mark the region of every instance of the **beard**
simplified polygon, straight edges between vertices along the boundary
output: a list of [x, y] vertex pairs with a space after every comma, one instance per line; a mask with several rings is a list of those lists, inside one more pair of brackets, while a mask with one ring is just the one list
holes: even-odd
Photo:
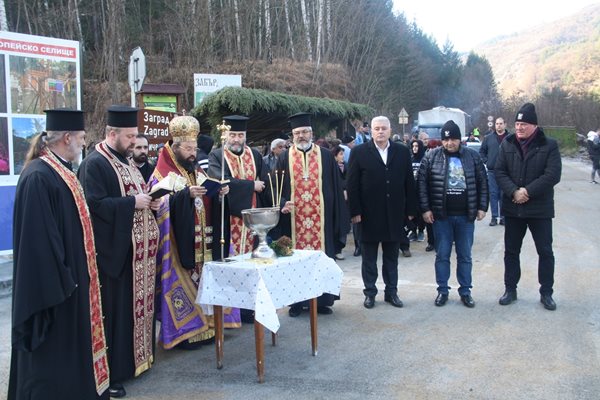
[[228, 145], [228, 149], [232, 152], [240, 154], [243, 150], [244, 144], [230, 144], [232, 145]]
[[195, 156], [191, 156], [187, 158], [188, 159], [184, 158], [180, 155], [181, 154], [175, 153], [175, 157], [178, 164], [182, 167], [189, 173], [195, 172]]
[[143, 163], [147, 162], [147, 154], [146, 154], [143, 153], [138, 156], [133, 155], [132, 158], [134, 161], [135, 162], [139, 164], [143, 164]]
[[298, 150], [304, 151], [308, 150], [311, 146], [312, 145], [312, 141], [308, 141], [306, 142], [299, 142], [295, 144]]

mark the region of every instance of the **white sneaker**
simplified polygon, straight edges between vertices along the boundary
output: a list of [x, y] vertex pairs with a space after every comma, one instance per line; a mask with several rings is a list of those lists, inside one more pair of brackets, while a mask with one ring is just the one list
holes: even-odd
[[345, 260], [345, 258], [342, 253], [339, 253], [335, 255], [335, 258], [338, 260]]

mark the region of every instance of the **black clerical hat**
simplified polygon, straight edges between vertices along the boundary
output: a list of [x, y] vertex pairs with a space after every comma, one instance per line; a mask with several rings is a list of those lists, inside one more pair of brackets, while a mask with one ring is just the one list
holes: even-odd
[[43, 110], [46, 114], [46, 131], [80, 131], [85, 130], [84, 125], [84, 115], [83, 111], [64, 108], [57, 109]]
[[136, 127], [138, 126], [137, 117], [138, 109], [124, 105], [111, 105], [107, 111], [107, 125], [113, 127], [121, 128]]
[[291, 129], [295, 129], [295, 128], [308, 126], [311, 127], [311, 114], [309, 113], [298, 113], [289, 117], [289, 122], [291, 126]]
[[237, 132], [247, 132], [247, 125], [249, 118], [245, 116], [235, 115], [230, 115], [223, 118], [226, 124], [227, 125], [231, 126], [230, 131]]

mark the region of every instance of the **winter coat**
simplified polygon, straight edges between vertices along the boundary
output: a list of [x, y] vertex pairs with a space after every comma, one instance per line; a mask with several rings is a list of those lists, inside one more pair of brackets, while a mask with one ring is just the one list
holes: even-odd
[[[438, 147], [428, 153], [421, 162], [417, 182], [419, 203], [422, 212], [432, 211], [435, 219], [446, 219], [446, 197], [448, 177], [448, 156], [443, 147]], [[476, 151], [461, 145], [459, 155], [465, 175], [467, 195], [467, 215], [470, 221], [474, 221], [477, 215], [478, 210], [487, 211], [489, 199], [487, 177], [484, 165], [479, 155]]]
[[[536, 136], [529, 145], [527, 153], [524, 157], [519, 143], [515, 134], [511, 134], [502, 142], [496, 163], [495, 174], [496, 180], [503, 193], [503, 214], [508, 217], [531, 218], [554, 218], [554, 186], [560, 181], [562, 165], [557, 141], [546, 136], [542, 129], [538, 127]], [[529, 200], [521, 205], [512, 202], [513, 193], [521, 187], [525, 187], [529, 196]]]
[[350, 212], [351, 217], [361, 215], [362, 241], [369, 242], [398, 241], [404, 236], [404, 220], [406, 216], [416, 216], [417, 210], [417, 204], [415, 184], [411, 166], [411, 158], [407, 147], [397, 143], [390, 142], [386, 164], [384, 164], [374, 142], [370, 141], [353, 148], [350, 157], [347, 179], [347, 189]]
[[[496, 132], [492, 132], [484, 137], [480, 148], [479, 153], [488, 170], [493, 170], [495, 167], [497, 157], [500, 145], [498, 142], [498, 135]], [[503, 137], [506, 138], [510, 133], [506, 130]]]

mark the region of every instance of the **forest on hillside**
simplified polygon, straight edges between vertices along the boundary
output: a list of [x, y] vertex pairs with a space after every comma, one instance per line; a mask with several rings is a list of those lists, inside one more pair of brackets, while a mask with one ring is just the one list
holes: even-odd
[[[537, 101], [541, 121], [548, 125], [591, 125], [582, 117], [592, 112], [600, 116], [595, 98], [586, 99], [585, 107], [569, 94], [554, 89], [536, 98], [520, 93], [501, 100], [490, 64], [486, 58], [473, 53], [463, 57], [454, 50], [450, 42], [441, 47], [416, 25], [393, 13], [392, 0], [57, 0], [3, 0], [0, 4], [5, 9], [8, 31], [77, 40], [82, 44], [84, 83], [84, 109], [89, 112], [90, 126], [99, 126], [107, 104], [128, 102], [127, 67], [131, 50], [139, 45], [146, 55], [147, 73], [146, 83], [181, 83], [187, 90], [186, 105], [192, 105], [193, 73], [234, 73], [243, 75], [243, 86], [306, 96], [325, 97], [366, 104], [395, 122], [400, 109], [405, 108], [413, 120], [418, 111], [441, 105], [461, 108], [472, 116], [474, 125], [485, 128], [487, 115], [502, 116], [511, 121], [517, 108], [523, 101]], [[566, 100], [573, 103], [567, 113], [565, 108]]]

